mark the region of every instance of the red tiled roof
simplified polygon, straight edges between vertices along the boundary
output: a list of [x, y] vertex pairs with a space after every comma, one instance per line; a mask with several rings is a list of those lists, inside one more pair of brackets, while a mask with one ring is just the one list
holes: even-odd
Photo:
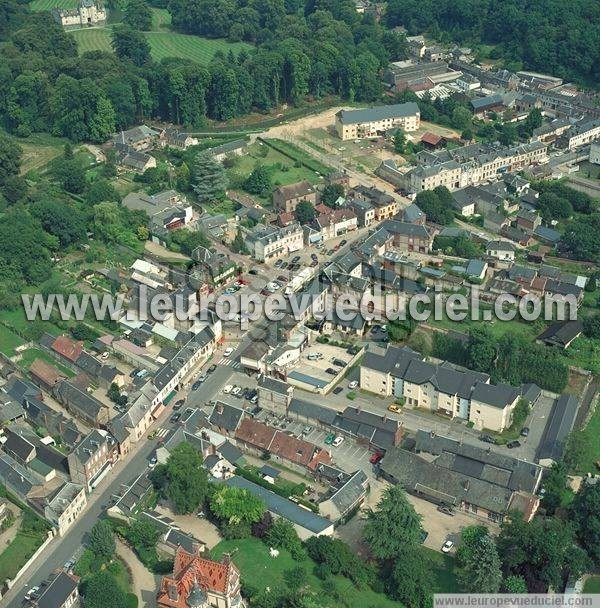
[[235, 436], [238, 439], [261, 449], [267, 450], [271, 444], [276, 432], [274, 429], [251, 418], [244, 418], [237, 430]]
[[81, 354], [83, 350], [83, 341], [75, 341], [65, 336], [59, 336], [53, 343], [51, 348], [56, 352], [70, 361], [74, 363]]
[[441, 142], [443, 138], [440, 136], [430, 132], [426, 132], [421, 138], [421, 142], [427, 143], [431, 145], [437, 145]]
[[159, 607], [187, 608], [186, 600], [196, 580], [202, 590], [226, 596], [227, 592], [232, 573], [237, 573], [237, 567], [232, 563], [222, 563], [203, 558], [187, 552], [179, 545], [174, 560], [173, 575], [163, 577], [157, 596], [157, 603]]
[[32, 363], [29, 370], [30, 374], [36, 378], [37, 378], [49, 386], [52, 386], [61, 379], [67, 377], [60, 372], [57, 368], [40, 358], [36, 358]]
[[308, 465], [308, 468], [315, 471], [320, 464], [332, 464], [333, 460], [330, 454], [325, 450], [318, 450], [314, 455]]
[[291, 223], [295, 220], [295, 218], [294, 214], [290, 212], [291, 213], [289, 213], [284, 212], [279, 214], [278, 219], [280, 226], [284, 227]]
[[303, 466], [307, 466], [311, 460], [315, 450], [315, 445], [306, 441], [297, 438], [280, 431], [277, 431], [269, 449], [272, 454]]

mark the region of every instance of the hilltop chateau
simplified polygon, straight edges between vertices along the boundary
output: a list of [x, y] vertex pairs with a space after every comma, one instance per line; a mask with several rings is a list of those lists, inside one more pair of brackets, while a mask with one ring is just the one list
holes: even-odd
[[107, 18], [107, 11], [100, 0], [80, 0], [79, 7], [72, 9], [64, 9], [54, 8], [52, 11], [55, 20], [65, 27], [72, 26], [84, 26], [101, 25], [105, 23]]

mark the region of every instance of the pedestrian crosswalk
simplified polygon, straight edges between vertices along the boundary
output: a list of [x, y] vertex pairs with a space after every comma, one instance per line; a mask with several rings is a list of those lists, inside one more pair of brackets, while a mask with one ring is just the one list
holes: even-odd
[[160, 427], [162, 428], [157, 429], [156, 432], [156, 437], [158, 438], [162, 438], [166, 436], [169, 432], [169, 429]]
[[220, 365], [228, 366], [235, 369], [239, 369], [241, 366], [240, 361], [236, 360], [230, 358], [224, 357], [218, 361], [219, 366]]

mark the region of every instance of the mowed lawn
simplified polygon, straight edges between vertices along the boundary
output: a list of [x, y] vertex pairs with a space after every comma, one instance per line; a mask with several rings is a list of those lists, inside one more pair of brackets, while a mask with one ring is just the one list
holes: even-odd
[[[145, 33], [149, 43], [153, 59], [159, 61], [166, 57], [175, 57], [189, 59], [201, 64], [208, 64], [219, 50], [227, 53], [231, 50], [237, 54], [243, 49], [251, 49], [250, 45], [243, 43], [231, 43], [221, 39], [207, 39], [196, 36], [182, 34], [166, 31], [152, 31]], [[90, 51], [98, 50], [112, 52], [110, 28], [99, 27], [74, 30], [70, 32], [75, 38], [78, 45], [78, 49], [80, 54]]]
[[73, 8], [77, 8], [78, 4], [79, 4], [78, 0], [32, 0], [29, 5], [32, 11], [49, 11], [54, 8], [69, 9]]
[[5, 326], [0, 324], [0, 352], [9, 357], [15, 356], [16, 348], [24, 344], [26, 341]]
[[[320, 605], [324, 608], [338, 608], [339, 603], [323, 591], [322, 581], [313, 574], [315, 563], [308, 558], [301, 562], [294, 561], [288, 551], [281, 549], [278, 558], [270, 557], [268, 547], [261, 541], [252, 537], [247, 539], [223, 541], [211, 550], [212, 557], [221, 558], [224, 553], [230, 553], [234, 562], [240, 569], [242, 577], [257, 589], [261, 590], [268, 586], [275, 591], [285, 589], [284, 572], [299, 565], [305, 568], [308, 574], [308, 585], [320, 600]], [[332, 578], [339, 593], [347, 600], [346, 605], [355, 607], [400, 608], [402, 605], [389, 599], [385, 595], [375, 592], [369, 588], [357, 589], [348, 578], [340, 576], [333, 576]]]

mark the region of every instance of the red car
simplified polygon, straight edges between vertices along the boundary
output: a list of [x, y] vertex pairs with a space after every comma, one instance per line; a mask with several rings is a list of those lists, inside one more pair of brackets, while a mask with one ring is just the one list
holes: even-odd
[[375, 452], [370, 458], [370, 463], [372, 464], [376, 464], [383, 458], [383, 454], [379, 452]]

